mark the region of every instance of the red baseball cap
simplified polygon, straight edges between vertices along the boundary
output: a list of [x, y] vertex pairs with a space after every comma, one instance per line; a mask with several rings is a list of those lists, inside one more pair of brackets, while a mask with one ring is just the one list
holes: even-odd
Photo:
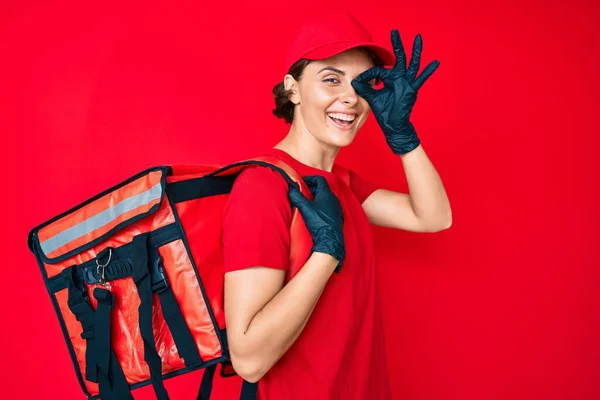
[[330, 57], [349, 49], [361, 46], [371, 49], [383, 62], [385, 66], [393, 66], [396, 57], [386, 48], [373, 42], [371, 35], [365, 27], [350, 13], [345, 12], [333, 15], [326, 15], [314, 17], [304, 22], [287, 50], [285, 60], [285, 71], [287, 72], [294, 63], [303, 58], [311, 60], [318, 60]]

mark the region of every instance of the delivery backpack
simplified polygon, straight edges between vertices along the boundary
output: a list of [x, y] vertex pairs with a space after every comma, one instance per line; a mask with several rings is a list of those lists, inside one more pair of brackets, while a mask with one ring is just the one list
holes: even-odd
[[[235, 179], [245, 168], [255, 166], [269, 167], [278, 172], [291, 184], [296, 185], [310, 199], [311, 194], [299, 175], [277, 158], [266, 156], [227, 165], [160, 166], [146, 170], [115, 186], [31, 230], [27, 242], [36, 258], [57, 316], [81, 387], [89, 399], [132, 399], [131, 390], [151, 383], [159, 400], [169, 399], [162, 380], [199, 369], [205, 369], [197, 398], [205, 400], [209, 398], [217, 365], [221, 364], [221, 377], [236, 375], [229, 358], [223, 304], [223, 255], [221, 239], [223, 210]], [[310, 253], [312, 240], [298, 211], [294, 209], [292, 219], [290, 265], [287, 281], [303, 266]], [[256, 398], [257, 384], [243, 381], [241, 398]]]

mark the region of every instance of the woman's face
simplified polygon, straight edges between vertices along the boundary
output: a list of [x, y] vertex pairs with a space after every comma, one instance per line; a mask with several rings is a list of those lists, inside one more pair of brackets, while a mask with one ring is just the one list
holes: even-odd
[[374, 66], [373, 62], [365, 52], [359, 49], [351, 49], [330, 58], [311, 62], [305, 68], [301, 78], [297, 83], [290, 75], [286, 76], [286, 85], [291, 85], [297, 91], [289, 98], [296, 104], [294, 116], [294, 124], [303, 131], [307, 131], [317, 140], [325, 145], [335, 147], [342, 147], [350, 144], [367, 118], [370, 108], [367, 102], [355, 92], [351, 84], [352, 80], [361, 73]]

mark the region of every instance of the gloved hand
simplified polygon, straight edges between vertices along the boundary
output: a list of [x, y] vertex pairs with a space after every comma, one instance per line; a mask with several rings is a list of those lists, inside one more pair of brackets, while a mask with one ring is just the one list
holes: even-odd
[[[417, 96], [417, 91], [439, 66], [440, 62], [436, 60], [431, 62], [417, 78], [416, 76], [419, 69], [422, 46], [422, 39], [420, 34], [416, 36], [409, 68], [406, 71], [406, 59], [404, 50], [398, 30], [394, 29], [391, 34], [391, 39], [396, 59], [395, 64], [390, 70], [376, 66], [362, 73], [352, 81], [352, 85], [356, 92], [368, 102], [378, 123], [385, 135], [387, 143], [395, 154], [400, 155], [408, 153], [418, 147], [420, 142], [415, 129], [409, 118]], [[374, 89], [368, 82], [375, 78], [380, 78], [385, 86], [379, 90]]]
[[345, 255], [345, 251], [343, 231], [343, 217], [341, 205], [338, 199], [330, 189], [328, 184], [325, 178], [321, 176], [311, 176], [303, 178], [314, 197], [312, 201], [307, 199], [299, 190], [295, 184], [289, 184], [289, 197], [293, 205], [298, 208], [313, 239], [314, 246], [312, 248], [312, 252], [320, 252], [328, 254], [337, 259], [339, 263], [335, 270], [336, 273], [341, 269]]

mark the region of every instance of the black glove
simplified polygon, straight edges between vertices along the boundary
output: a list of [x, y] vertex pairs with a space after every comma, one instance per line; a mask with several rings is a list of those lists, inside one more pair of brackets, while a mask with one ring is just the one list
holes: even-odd
[[314, 197], [312, 201], [308, 200], [299, 190], [296, 184], [290, 184], [289, 189], [289, 197], [293, 205], [298, 208], [313, 239], [314, 246], [312, 248], [312, 252], [320, 252], [328, 254], [337, 259], [339, 263], [335, 270], [336, 273], [341, 269], [345, 255], [345, 251], [343, 231], [343, 218], [342, 209], [339, 200], [331, 190], [325, 178], [321, 176], [311, 176], [303, 178]]
[[[376, 66], [362, 73], [352, 81], [352, 85], [356, 92], [368, 102], [378, 123], [385, 135], [387, 143], [395, 154], [400, 155], [410, 152], [419, 146], [420, 142], [415, 129], [409, 118], [416, 100], [417, 92], [424, 83], [441, 64], [436, 60], [431, 62], [417, 78], [416, 76], [419, 69], [422, 46], [422, 40], [420, 34], [416, 36], [409, 68], [406, 71], [406, 59], [404, 50], [398, 30], [393, 29], [391, 35], [391, 39], [396, 60], [394, 67], [389, 69]], [[380, 78], [385, 86], [380, 90], [374, 89], [368, 82], [376, 78]]]

